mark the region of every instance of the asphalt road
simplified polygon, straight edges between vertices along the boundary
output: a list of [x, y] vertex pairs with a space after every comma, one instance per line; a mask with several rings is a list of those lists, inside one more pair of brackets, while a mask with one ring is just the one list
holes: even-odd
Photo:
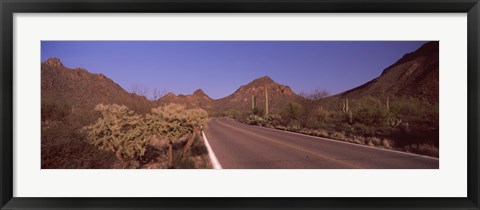
[[237, 123], [229, 119], [221, 118], [214, 118], [209, 121], [205, 134], [218, 160], [223, 168], [252, 169], [269, 169], [273, 168], [278, 169], [288, 168], [309, 169], [360, 169], [364, 168], [379, 169], [439, 169], [439, 159], [400, 152], [393, 151], [337, 141], [324, 138], [314, 137], [282, 131]]

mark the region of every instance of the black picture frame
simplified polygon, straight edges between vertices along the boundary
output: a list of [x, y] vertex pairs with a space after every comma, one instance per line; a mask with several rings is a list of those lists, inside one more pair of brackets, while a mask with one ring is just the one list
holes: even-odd
[[[0, 58], [1, 70], [1, 83], [0, 87], [1, 109], [0, 115], [2, 124], [0, 130], [1, 139], [0, 150], [1, 161], [0, 170], [0, 203], [1, 209], [65, 209], [69, 208], [86, 209], [275, 209], [396, 209], [479, 209], [479, 149], [478, 139], [480, 130], [478, 125], [479, 85], [479, 17], [480, 8], [478, 0], [364, 0], [248, 0], [241, 1], [237, 0], [226, 1], [214, 0], [92, 0], [81, 1], [77, 0], [0, 0], [1, 16], [1, 54]], [[13, 13], [131, 13], [152, 13], [156, 12], [175, 13], [198, 13], [202, 12], [223, 13], [257, 13], [261, 12], [270, 13], [376, 13], [468, 13], [468, 155], [468, 196], [464, 198], [313, 198], [39, 198], [13, 197], [13, 111], [16, 107], [13, 103]]]

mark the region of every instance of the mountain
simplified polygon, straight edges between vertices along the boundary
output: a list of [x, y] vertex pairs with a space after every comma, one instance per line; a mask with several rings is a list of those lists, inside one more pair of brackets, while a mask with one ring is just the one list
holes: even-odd
[[[252, 107], [252, 96], [254, 99], [255, 107], [260, 110], [265, 110], [265, 88], [268, 93], [269, 109], [274, 112], [283, 109], [289, 102], [298, 102], [306, 100], [292, 91], [290, 87], [277, 83], [267, 76], [258, 78], [245, 85], [240, 86], [234, 93], [223, 98], [215, 100], [209, 97], [203, 90], [199, 89], [188, 95], [169, 93], [156, 101], [150, 101], [144, 97], [129, 93], [113, 81], [102, 74], [93, 74], [84, 69], [78, 68], [73, 69], [65, 67], [58, 58], [50, 58], [42, 64], [42, 102], [60, 101], [73, 109], [81, 108], [87, 110], [92, 110], [97, 103], [112, 103], [123, 104], [140, 113], [149, 112], [152, 107], [173, 103], [185, 104], [190, 108], [198, 107], [217, 112], [232, 110], [250, 112]], [[334, 101], [338, 99], [356, 99], [367, 96], [372, 96], [381, 98], [390, 97], [402, 97], [406, 96], [425, 99], [434, 102], [438, 102], [439, 94], [439, 42], [428, 42], [415, 51], [407, 54], [386, 69], [376, 78], [360, 86], [325, 99]]]
[[214, 100], [207, 95], [202, 89], [197, 89], [197, 90], [192, 93], [193, 94], [187, 95], [179, 94], [178, 96], [171, 92], [159, 99], [159, 103], [162, 105], [173, 103], [184, 104], [188, 106], [186, 107], [198, 107], [206, 109], [211, 109], [214, 102]]
[[302, 100], [303, 98], [295, 94], [289, 87], [277, 83], [267, 76], [256, 79], [249, 83], [238, 88], [235, 92], [228, 96], [217, 100], [210, 98], [202, 89], [198, 89], [191, 94], [188, 95], [169, 93], [162, 97], [156, 101], [151, 101], [144, 97], [128, 92], [112, 80], [104, 75], [91, 73], [85, 69], [79, 68], [66, 68], [58, 58], [50, 58], [41, 64], [41, 68], [42, 72], [41, 77], [42, 83], [41, 83], [42, 105], [53, 104], [51, 103], [64, 105], [75, 111], [81, 115], [96, 117], [94, 109], [95, 105], [102, 103], [108, 104], [113, 103], [124, 105], [139, 113], [144, 113], [149, 112], [151, 108], [161, 105], [172, 103], [184, 104], [189, 108], [202, 108], [207, 110], [224, 111], [234, 109], [241, 111], [251, 111], [252, 103], [252, 96], [254, 96], [256, 107], [261, 110], [265, 110], [265, 88], [267, 88], [270, 110], [279, 110], [287, 103], [293, 101]]
[[201, 88], [188, 95], [169, 93], [158, 100], [161, 105], [172, 103], [184, 104], [188, 107], [199, 107], [211, 111], [225, 111], [230, 110], [247, 111], [251, 111], [252, 103], [252, 96], [254, 96], [256, 107], [261, 110], [265, 110], [265, 88], [267, 88], [270, 110], [278, 110], [288, 103], [288, 102], [302, 100], [303, 98], [297, 95], [288, 87], [277, 83], [267, 76], [264, 76], [256, 79], [249, 83], [240, 87], [232, 94], [217, 100], [210, 98]]
[[244, 111], [251, 111], [252, 105], [252, 95], [255, 99], [255, 107], [261, 110], [265, 110], [265, 102], [266, 100], [265, 93], [267, 89], [269, 104], [269, 111], [277, 111], [281, 109], [288, 103], [294, 101], [305, 100], [300, 96], [299, 96], [292, 91], [290, 87], [279, 84], [274, 81], [268, 76], [264, 76], [254, 80], [251, 82], [238, 88], [235, 92], [228, 96], [217, 100], [215, 104], [215, 108], [220, 111], [224, 111], [234, 109]]
[[435, 102], [438, 102], [439, 98], [439, 41], [433, 41], [425, 44], [415, 51], [404, 55], [403, 57], [393, 64], [385, 69], [380, 76], [358, 87], [333, 96], [335, 98], [345, 98], [354, 99], [366, 96], [385, 97], [404, 97], [406, 96], [425, 99]]
[[82, 68], [76, 68], [74, 69], [65, 67], [58, 58], [50, 58], [41, 64], [41, 93], [42, 105], [55, 104], [61, 104], [67, 106], [72, 110], [87, 112], [93, 111], [96, 104], [103, 103], [114, 103], [127, 106], [133, 110], [143, 113], [149, 111], [155, 105], [144, 97], [126, 91], [116, 83], [102, 74], [93, 74]]

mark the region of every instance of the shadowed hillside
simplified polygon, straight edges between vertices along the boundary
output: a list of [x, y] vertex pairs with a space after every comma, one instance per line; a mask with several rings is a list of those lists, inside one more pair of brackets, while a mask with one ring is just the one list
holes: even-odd
[[103, 103], [113, 103], [125, 105], [136, 111], [143, 113], [151, 110], [153, 104], [143, 96], [139, 96], [133, 93], [129, 93], [109, 78], [102, 74], [94, 74], [87, 71], [86, 69], [78, 68], [73, 69], [65, 67], [58, 58], [51, 58], [42, 63], [41, 70], [42, 70], [41, 77], [42, 81], [41, 84], [42, 104], [55, 103], [61, 103], [70, 107], [73, 111], [85, 109], [89, 110], [93, 110], [96, 104]]
[[347, 98], [351, 99], [355, 99], [366, 96], [370, 96], [383, 98], [390, 97], [407, 97], [421, 98], [433, 102], [438, 101], [439, 93], [439, 42], [428, 42], [415, 51], [405, 55], [395, 63], [384, 70], [380, 76], [356, 88], [346, 91], [335, 96], [335, 98], [339, 98], [343, 99]]

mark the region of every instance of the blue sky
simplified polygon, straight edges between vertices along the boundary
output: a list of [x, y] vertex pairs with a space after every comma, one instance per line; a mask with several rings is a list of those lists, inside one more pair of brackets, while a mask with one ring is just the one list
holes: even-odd
[[41, 60], [45, 61], [49, 57], [58, 57], [67, 68], [84, 68], [93, 73], [102, 73], [113, 80], [129, 92], [133, 86], [142, 86], [151, 90], [156, 89], [179, 94], [189, 94], [201, 87], [211, 98], [222, 98], [232, 93], [239, 87], [259, 77], [267, 75], [277, 82], [289, 86], [297, 93], [303, 91], [307, 92], [317, 89], [325, 89], [332, 94], [336, 94], [358, 86], [380, 75], [383, 70], [398, 60], [405, 54], [418, 49], [426, 41], [42, 41], [41, 48]]

